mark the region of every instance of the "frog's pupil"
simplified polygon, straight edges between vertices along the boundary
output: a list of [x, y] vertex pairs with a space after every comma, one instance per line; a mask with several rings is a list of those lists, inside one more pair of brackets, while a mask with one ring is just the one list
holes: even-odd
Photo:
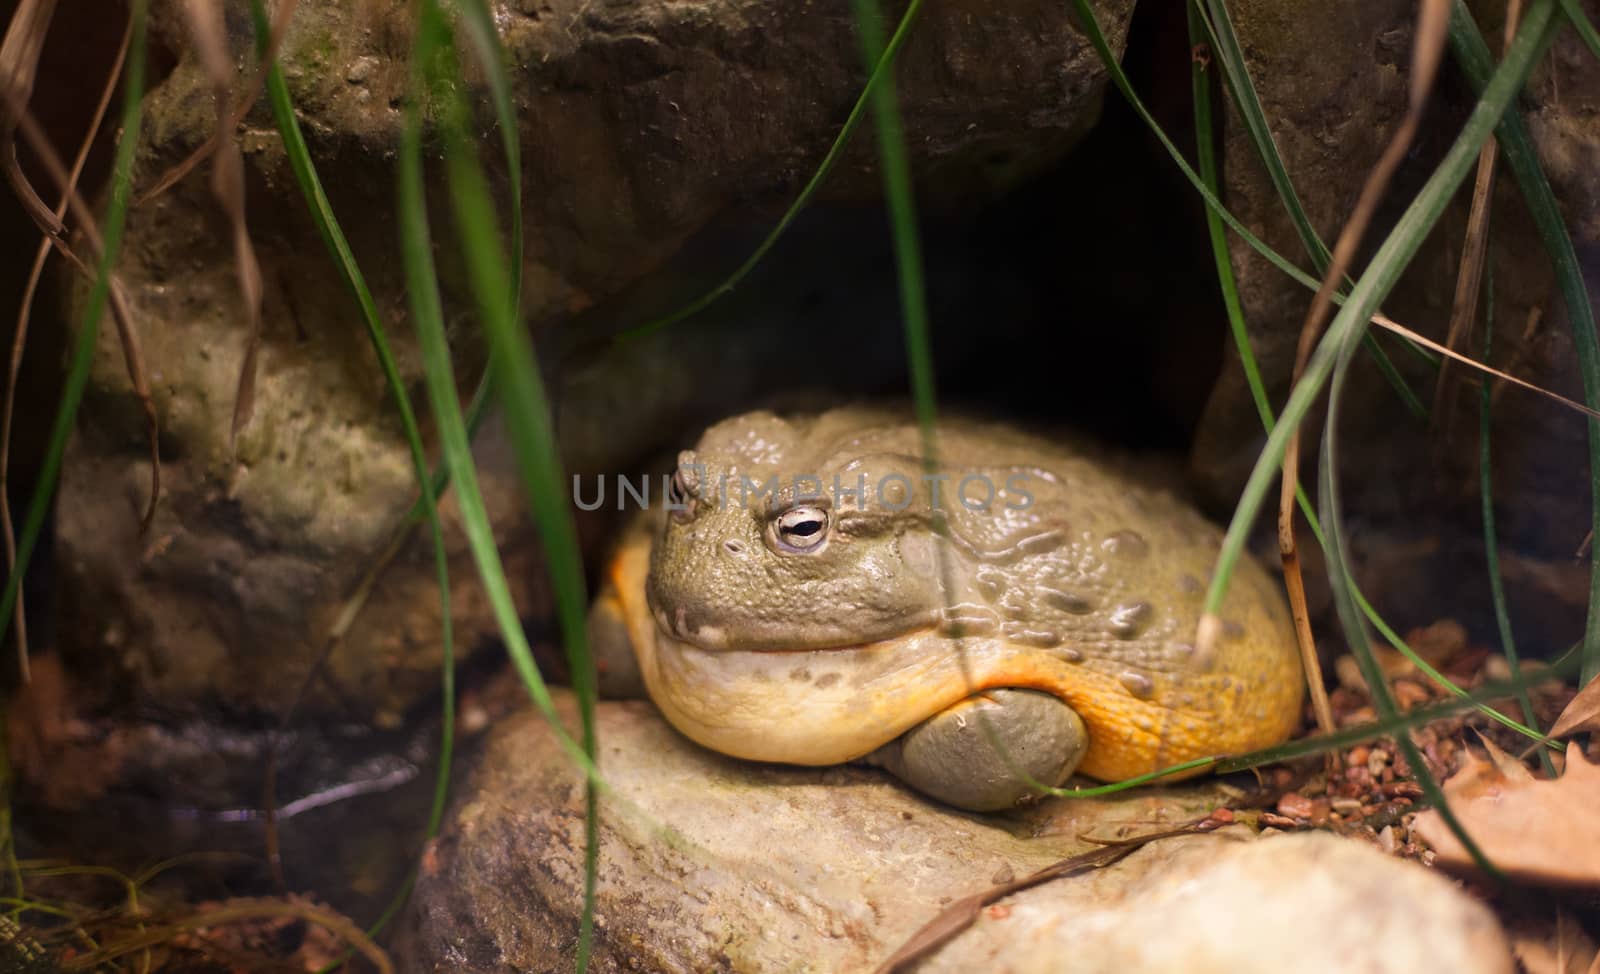
[[778, 535], [786, 543], [796, 548], [809, 549], [819, 543], [826, 528], [826, 517], [815, 510], [802, 509], [788, 512], [779, 518], [776, 527]]

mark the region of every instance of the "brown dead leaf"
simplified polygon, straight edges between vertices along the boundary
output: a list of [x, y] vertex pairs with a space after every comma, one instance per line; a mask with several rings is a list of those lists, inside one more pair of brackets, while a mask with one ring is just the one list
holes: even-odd
[[[1486, 264], [1490, 204], [1492, 199], [1498, 144], [1494, 138], [1489, 138], [1481, 147], [1462, 255], [1460, 260], [1450, 322], [1445, 345], [1454, 350], [1463, 345], [1475, 321], [1481, 285]], [[1448, 395], [1454, 388], [1449, 370], [1450, 358], [1441, 361], [1430, 420], [1448, 435], [1450, 422], [1456, 411], [1447, 407]], [[1506, 47], [1514, 36], [1519, 15], [1519, 2], [1513, 0], [1508, 4], [1505, 28]]]
[[[152, 464], [150, 498], [140, 525], [141, 534], [148, 530], [153, 520], [160, 493], [159, 422], [144, 369], [140, 342], [125, 293], [117, 276], [113, 272], [109, 282], [109, 301], [131, 384], [141, 403], [149, 432], [149, 445]], [[97, 257], [103, 243], [98, 230], [94, 212], [72, 184], [69, 172], [37, 120], [23, 108], [15, 122], [41, 166], [67, 200], [69, 210], [78, 219], [77, 227], [91, 247], [91, 255]], [[96, 273], [88, 261], [74, 251], [64, 237], [51, 235], [46, 234], [52, 246], [82, 274], [93, 280]]]
[[[1400, 164], [1408, 154], [1419, 127], [1444, 48], [1451, 5], [1447, 0], [1423, 0], [1418, 11], [1411, 55], [1408, 108], [1383, 151], [1369, 171], [1352, 210], [1335, 243], [1320, 286], [1309, 307], [1300, 330], [1292, 372], [1292, 382], [1298, 385], [1330, 314], [1334, 292], [1354, 260], [1360, 244]], [[1301, 585], [1294, 525], [1301, 437], [1296, 429], [1286, 445], [1281, 465], [1278, 529], [1279, 547], [1285, 577], [1292, 591]], [[1195, 637], [1201, 655], [1211, 651], [1221, 626], [1218, 619], [1210, 612], [1203, 615]], [[1314, 650], [1307, 645], [1306, 634], [1301, 627], [1296, 631], [1302, 654], [1308, 665], [1314, 658]], [[1305, 667], [1315, 697], [1319, 694], [1315, 666]], [[1331, 724], [1331, 714], [1322, 708], [1318, 715], [1320, 725]], [[1301, 603], [1304, 594], [1292, 593], [1292, 602]]]
[[[1590, 764], [1576, 746], [1568, 746], [1565, 775], [1555, 780], [1510, 777], [1492, 762], [1475, 758], [1443, 786], [1455, 815], [1486, 856], [1512, 879], [1539, 885], [1600, 887], [1600, 842], [1596, 842], [1592, 820], [1600, 799], [1600, 765]], [[1474, 861], [1435, 809], [1418, 814], [1412, 831], [1436, 851], [1438, 864], [1456, 871], [1475, 871]]]
[[226, 134], [232, 132], [245, 120], [260, 94], [299, 0], [279, 0], [270, 27], [266, 57], [262, 59], [244, 95], [239, 101], [228, 124], [214, 129], [211, 137], [188, 156], [165, 172], [154, 185], [136, 200], [135, 207], [143, 207], [169, 190], [214, 153]]
[[1492, 739], [1479, 735], [1479, 739], [1486, 751], [1496, 773], [1508, 782], [1517, 783], [1531, 783], [1537, 781], [1531, 770], [1524, 763], [1495, 744]]
[[52, 236], [60, 236], [64, 231], [61, 221], [37, 194], [18, 163], [14, 137], [18, 123], [32, 96], [39, 60], [55, 7], [55, 0], [23, 0], [15, 8], [0, 48], [0, 168], [32, 220]]
[[[0, 533], [4, 540], [7, 571], [15, 571], [17, 553], [8, 488], [10, 449], [16, 396], [34, 300], [52, 245], [51, 239], [45, 238], [38, 244], [18, 311], [3, 402], [0, 406]], [[130, 17], [112, 63], [98, 103], [81, 141], [68, 178], [69, 190], [75, 190], [91, 149], [108, 110], [130, 46], [133, 25]], [[13, 619], [20, 679], [23, 684], [30, 682], [29, 647], [24, 600], [17, 599]], [[58, 222], [65, 216], [68, 203], [67, 194], [63, 194], [53, 212]]]
[[[1542, 396], [1570, 410], [1600, 419], [1600, 411], [1561, 395], [1551, 390], [1520, 378], [1508, 371], [1495, 368], [1428, 338], [1381, 313], [1371, 316], [1371, 323], [1480, 373], [1485, 377], [1492, 378]], [[1525, 330], [1530, 334], [1534, 331], [1541, 313], [1538, 307], [1529, 310], [1529, 325]], [[1497, 398], [1503, 386], [1494, 386], [1493, 394]], [[1581, 550], [1573, 557], [1583, 557], [1585, 551]], [[1585, 538], [1585, 547], [1590, 539]]]
[[244, 167], [242, 154], [234, 134], [237, 123], [232, 120], [230, 107], [236, 80], [227, 45], [227, 36], [220, 10], [207, 0], [189, 0], [185, 7], [191, 33], [203, 67], [211, 82], [216, 114], [212, 191], [232, 227], [233, 248], [246, 319], [247, 335], [239, 373], [229, 435], [231, 448], [240, 430], [250, 421], [254, 405], [258, 354], [261, 337], [261, 317], [262, 284], [260, 268], [249, 234], [246, 216]]
[[1600, 731], [1600, 677], [1596, 677], [1571, 700], [1550, 730], [1550, 736], [1557, 738], [1567, 737], [1579, 733]]

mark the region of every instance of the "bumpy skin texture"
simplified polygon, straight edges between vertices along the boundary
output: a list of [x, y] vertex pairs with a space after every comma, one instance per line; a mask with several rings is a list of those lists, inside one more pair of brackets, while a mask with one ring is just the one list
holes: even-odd
[[[678, 483], [691, 496], [686, 506], [624, 544], [611, 566], [610, 583], [649, 694], [671, 724], [706, 747], [748, 759], [819, 765], [856, 760], [982, 690], [1010, 687], [1045, 691], [1082, 716], [1090, 741], [1078, 771], [1102, 780], [1119, 780], [1206, 755], [1237, 753], [1281, 741], [1293, 730], [1301, 704], [1301, 676], [1290, 622], [1277, 589], [1257, 566], [1244, 561], [1233, 575], [1221, 637], [1208, 654], [1194, 648], [1205, 580], [1214, 563], [1221, 532], [1182, 503], [1054, 442], [993, 425], [947, 420], [939, 428], [939, 508], [949, 520], [948, 543], [933, 531], [934, 486], [923, 477], [916, 424], [896, 413], [847, 408], [793, 421], [757, 412], [721, 422], [680, 458]], [[823, 539], [802, 551], [784, 547], [777, 524], [797, 503], [821, 512]], [[955, 490], [972, 476], [961, 496], [976, 504], [997, 488], [985, 511], [968, 509]], [[775, 497], [740, 485], [777, 478]], [[797, 477], [820, 478], [822, 501], [797, 497], [815, 488]], [[866, 481], [865, 499], [836, 492], [833, 478], [850, 491]]]

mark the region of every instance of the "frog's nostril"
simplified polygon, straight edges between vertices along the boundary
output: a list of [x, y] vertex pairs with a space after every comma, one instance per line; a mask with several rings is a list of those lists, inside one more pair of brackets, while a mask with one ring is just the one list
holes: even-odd
[[735, 539], [729, 539], [724, 541], [724, 547], [727, 552], [734, 555], [739, 555], [744, 553], [745, 549], [744, 543]]

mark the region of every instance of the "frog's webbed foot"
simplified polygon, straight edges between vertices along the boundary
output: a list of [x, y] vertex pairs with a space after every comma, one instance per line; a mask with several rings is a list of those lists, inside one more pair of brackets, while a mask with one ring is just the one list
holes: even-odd
[[[1087, 730], [1078, 714], [1058, 698], [1038, 691], [1022, 689], [995, 689], [976, 694], [942, 711], [867, 756], [864, 761], [884, 768], [915, 788], [952, 806], [975, 811], [991, 811], [1010, 807], [1038, 793], [1029, 780], [1052, 787], [1064, 782], [1080, 762], [1088, 743]], [[986, 723], [1003, 749], [1004, 756], [992, 746]]]

